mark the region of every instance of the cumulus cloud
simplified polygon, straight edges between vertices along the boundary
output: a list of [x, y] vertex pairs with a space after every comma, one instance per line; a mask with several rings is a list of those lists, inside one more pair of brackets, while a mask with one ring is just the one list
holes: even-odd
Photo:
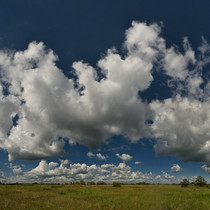
[[179, 172], [183, 169], [177, 164], [173, 164], [173, 166], [171, 168], [171, 172]]
[[163, 60], [163, 66], [165, 69], [168, 75], [175, 79], [183, 81], [187, 76], [189, 74], [188, 69], [188, 65], [193, 64], [195, 64], [196, 60], [195, 58], [195, 54], [191, 47], [187, 38], [184, 38], [183, 44], [185, 52], [183, 54], [176, 50], [174, 46], [166, 50], [165, 56]]
[[[18, 159], [37, 159], [64, 155], [63, 147], [65, 143], [63, 139], [69, 139], [69, 143], [77, 142], [92, 148], [97, 148], [102, 143], [106, 141], [110, 136], [122, 134], [127, 138], [134, 142], [145, 136], [149, 136], [149, 130], [145, 123], [150, 116], [150, 111], [148, 106], [137, 97], [139, 89], [141, 92], [149, 87], [153, 79], [151, 72], [157, 51], [153, 48], [156, 44], [160, 45], [161, 41], [158, 35], [158, 26], [155, 24], [149, 27], [145, 24], [139, 24], [134, 22], [132, 27], [126, 33], [126, 40], [124, 46], [127, 51], [127, 56], [123, 58], [113, 49], [108, 50], [107, 54], [98, 61], [98, 66], [105, 76], [100, 81], [97, 76], [97, 72], [93, 67], [82, 61], [74, 62], [72, 66], [75, 71], [76, 79], [68, 79], [55, 64], [57, 57], [52, 50], [46, 49], [43, 43], [32, 42], [25, 51], [14, 52], [6, 51], [0, 51], [1, 79], [1, 90], [6, 89], [4, 84], [7, 84], [7, 96], [1, 91], [1, 118], [6, 122], [1, 125], [0, 147], [8, 151], [9, 155], [9, 160]], [[150, 37], [149, 39], [135, 39], [139, 36]], [[18, 118], [15, 126], [12, 119], [16, 115]]]
[[[91, 180], [96, 182], [102, 180], [108, 183], [112, 183], [113, 181], [117, 181], [127, 183], [147, 182], [150, 183], [172, 183], [170, 182], [179, 183], [183, 177], [177, 178], [168, 174], [164, 172], [161, 174], [155, 175], [151, 172], [147, 173], [143, 173], [140, 171], [133, 171], [130, 166], [126, 165], [126, 163], [119, 163], [118, 165], [110, 164], [96, 165], [94, 164], [89, 166], [86, 164], [82, 164], [78, 163], [70, 164], [68, 160], [61, 160], [60, 163], [56, 162], [47, 162], [45, 159], [39, 162], [38, 166], [29, 171], [24, 171], [20, 174], [13, 173], [15, 174], [6, 178], [6, 180], [4, 176], [4, 182], [10, 183], [19, 182], [19, 183], [24, 182], [31, 183], [35, 182], [52, 183], [67, 183], [74, 182], [78, 181], [82, 179], [86, 181], [86, 182]], [[20, 166], [12, 165], [13, 169]], [[63, 166], [65, 162], [67, 165]]]
[[98, 153], [97, 152], [96, 157], [101, 160], [106, 160], [108, 158], [100, 153]]
[[3, 180], [1, 179], [5, 178], [4, 173], [3, 171], [0, 171], [0, 179]]
[[114, 166], [114, 164], [105, 164], [101, 165], [101, 168], [105, 169], [109, 168], [113, 168]]
[[158, 176], [155, 176], [155, 180], [161, 180], [161, 176], [160, 175], [156, 175]]
[[210, 167], [206, 166], [208, 165], [204, 165], [201, 167], [206, 173], [210, 174]]
[[128, 154], [123, 154], [121, 155], [118, 153], [115, 155], [124, 162], [126, 162], [130, 161], [133, 157], [132, 156]]
[[96, 155], [91, 152], [88, 152], [87, 155], [90, 159], [91, 158], [95, 156]]
[[21, 166], [17, 165], [12, 164], [14, 163], [9, 163], [9, 164], [8, 168], [12, 169], [13, 173], [17, 175], [21, 175], [22, 174], [22, 170]]
[[162, 176], [166, 179], [171, 180], [175, 179], [175, 176], [172, 176], [164, 171], [162, 171]]
[[7, 179], [5, 176], [5, 175], [3, 171], [0, 171], [0, 183], [5, 183]]
[[[8, 152], [9, 160], [22, 159], [32, 160], [65, 155], [64, 146], [67, 142], [71, 145], [78, 143], [85, 145], [93, 149], [97, 148], [113, 135], [120, 135], [132, 142], [136, 142], [143, 137], [153, 137], [158, 139], [155, 149], [157, 155], [174, 155], [185, 161], [195, 161], [210, 164], [209, 129], [210, 116], [209, 109], [209, 97], [210, 83], [202, 69], [210, 62], [210, 47], [204, 38], [198, 50], [199, 54], [195, 53], [186, 37], [183, 41], [183, 53], [175, 46], [167, 48], [164, 39], [160, 36], [161, 28], [158, 24], [139, 23], [134, 21], [131, 27], [125, 32], [124, 51], [124, 57], [114, 48], [107, 50], [106, 54], [97, 63], [96, 68], [83, 61], [73, 62], [72, 67], [76, 77], [69, 79], [56, 65], [57, 55], [51, 50], [46, 48], [43, 43], [32, 42], [25, 51], [18, 51], [0, 50], [0, 119], [5, 119], [0, 121], [0, 147]], [[138, 92], [143, 92], [148, 89], [154, 80], [153, 75], [154, 70], [158, 74], [166, 74], [170, 78], [167, 82], [173, 94], [170, 98], [160, 101], [155, 99], [149, 104], [141, 99]], [[101, 159], [107, 158], [99, 153], [95, 156]], [[102, 78], [98, 76], [98, 71], [102, 74]]]
[[209, 152], [210, 146], [209, 142], [210, 136], [209, 128], [210, 122], [209, 102], [203, 102], [190, 98], [177, 97], [173, 99], [167, 99], [161, 102], [157, 101], [152, 102], [151, 108], [156, 111], [156, 115], [152, 127], [154, 135], [158, 140], [155, 146], [155, 150], [157, 155], [174, 155], [180, 158], [185, 161], [190, 161], [210, 163], [210, 157]]
[[100, 153], [95, 154], [91, 152], [88, 152], [87, 155], [89, 158], [96, 157], [100, 160], [104, 160], [104, 162], [107, 158], [107, 156], [105, 156]]
[[61, 164], [61, 166], [65, 167], [69, 164], [69, 160], [60, 160]]

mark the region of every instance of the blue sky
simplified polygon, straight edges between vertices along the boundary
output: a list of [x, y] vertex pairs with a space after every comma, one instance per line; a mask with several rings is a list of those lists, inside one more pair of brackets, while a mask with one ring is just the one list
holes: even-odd
[[204, 0], [200, 1], [157, 1], [153, 0], [143, 1], [133, 0], [129, 1], [63, 0], [29, 1], [25, 0], [15, 1], [1, 1], [0, 16], [0, 152], [0, 181], [5, 182], [69, 182], [81, 180], [94, 180], [134, 182], [145, 181], [153, 183], [179, 183], [185, 176], [192, 181], [200, 174], [210, 182], [210, 135], [209, 131], [210, 115], [210, 76], [209, 71], [210, 53], [209, 2]]

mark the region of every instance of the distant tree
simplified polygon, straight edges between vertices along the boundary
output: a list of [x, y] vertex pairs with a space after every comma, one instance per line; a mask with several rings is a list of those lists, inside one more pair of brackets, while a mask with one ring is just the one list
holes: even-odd
[[85, 185], [85, 181], [84, 180], [80, 180], [80, 184], [83, 185]]
[[135, 184], [139, 185], [149, 185], [149, 183], [145, 182], [139, 182]]
[[201, 176], [198, 176], [195, 181], [195, 185], [201, 186], [205, 186], [207, 183], [205, 179]]
[[35, 182], [32, 184], [36, 185], [39, 183]]
[[103, 181], [99, 181], [98, 180], [97, 185], [105, 185], [107, 184]]
[[117, 182], [113, 182], [112, 185], [114, 187], [121, 187], [121, 183]]
[[95, 185], [95, 182], [93, 181], [89, 181], [88, 180], [87, 185]]
[[76, 185], [79, 185], [81, 183], [77, 181], [73, 183]]
[[186, 187], [190, 184], [188, 179], [184, 178], [186, 179], [182, 179], [184, 180], [180, 183], [181, 185], [181, 187]]

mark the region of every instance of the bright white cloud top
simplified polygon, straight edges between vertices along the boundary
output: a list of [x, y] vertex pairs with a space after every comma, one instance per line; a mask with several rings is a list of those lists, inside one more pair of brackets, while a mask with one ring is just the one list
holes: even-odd
[[87, 155], [89, 158], [97, 157], [99, 160], [105, 160], [103, 161], [107, 160], [107, 156], [105, 156], [100, 153], [95, 154], [91, 152], [88, 152]]
[[132, 156], [128, 154], [123, 154], [121, 155], [118, 153], [115, 155], [124, 162], [128, 162], [128, 161], [132, 160], [133, 157]]
[[[56, 65], [57, 57], [52, 50], [46, 49], [43, 43], [32, 42], [25, 51], [13, 52], [4, 50], [0, 51], [0, 120], [0, 147], [9, 152], [9, 160], [28, 160], [59, 156], [65, 154], [63, 147], [67, 138], [70, 144], [76, 142], [92, 148], [97, 148], [109, 138], [114, 135], [122, 135], [133, 143], [144, 137], [150, 137], [157, 138], [155, 149], [157, 155], [174, 155], [185, 161], [191, 161], [202, 162], [210, 166], [210, 102], [209, 97], [210, 82], [205, 80], [202, 76], [202, 69], [210, 61], [208, 54], [210, 47], [204, 38], [202, 44], [198, 49], [199, 53], [195, 53], [185, 37], [183, 42], [184, 52], [179, 52], [174, 46], [167, 48], [164, 39], [160, 36], [161, 28], [158, 24], [150, 24], [133, 22], [131, 27], [126, 31], [126, 37], [123, 45], [126, 53], [123, 57], [114, 48], [108, 50], [106, 55], [98, 61], [97, 66], [105, 77], [99, 78], [96, 69], [83, 61], [74, 62], [72, 66], [75, 72], [75, 78], [68, 78]], [[155, 70], [159, 74], [163, 68], [163, 73], [169, 76], [169, 87], [174, 93], [173, 97], [161, 101], [155, 100], [150, 103], [144, 102], [137, 93], [147, 90], [150, 86], [154, 79], [152, 75]], [[104, 157], [99, 153], [97, 157], [103, 159]], [[152, 124], [147, 122], [152, 120]]]
[[130, 183], [137, 182], [141, 182], [145, 181], [151, 183], [169, 183], [174, 182], [179, 184], [183, 177], [175, 177], [170, 175], [163, 171], [161, 175], [155, 175], [151, 172], [147, 173], [143, 173], [139, 171], [133, 171], [132, 168], [124, 163], [120, 163], [117, 165], [112, 164], [94, 165], [88, 165], [84, 163], [83, 164], [79, 163], [71, 164], [67, 163], [63, 164], [69, 160], [61, 160], [61, 163], [55, 162], [49, 162], [48, 164], [46, 160], [41, 160], [38, 165], [38, 166], [27, 172], [22, 172], [21, 166], [15, 165], [10, 165], [9, 168], [12, 169], [15, 175], [9, 177], [5, 177], [4, 173], [0, 173], [0, 179], [6, 183], [17, 182], [21, 183], [22, 182], [33, 183], [33, 182], [56, 183], [68, 183], [82, 180], [89, 181], [96, 181], [103, 180], [107, 183], [111, 183], [114, 181], [118, 181]]
[[183, 169], [177, 164], [173, 164], [173, 166], [171, 168], [171, 172], [179, 172]]

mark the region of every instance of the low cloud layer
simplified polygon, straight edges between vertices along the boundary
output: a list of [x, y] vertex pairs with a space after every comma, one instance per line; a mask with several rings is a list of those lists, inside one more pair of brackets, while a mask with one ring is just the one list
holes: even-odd
[[98, 166], [94, 164], [89, 166], [83, 163], [83, 164], [78, 163], [76, 164], [69, 164], [68, 160], [62, 160], [60, 163], [56, 162], [47, 162], [45, 159], [39, 162], [38, 166], [33, 169], [29, 171], [22, 172], [22, 169], [18, 166], [12, 165], [12, 168], [20, 168], [22, 174], [18, 174], [13, 171], [14, 175], [11, 176], [4, 179], [4, 182], [24, 182], [31, 183], [35, 182], [54, 183], [67, 183], [74, 182], [82, 180], [89, 181], [95, 181], [95, 182], [103, 180], [107, 183], [112, 183], [113, 181], [117, 181], [127, 183], [147, 182], [152, 183], [179, 183], [184, 178], [182, 177], [177, 178], [170, 175], [163, 171], [162, 174], [157, 175], [153, 175], [151, 172], [147, 173], [143, 173], [139, 171], [132, 171], [131, 167], [122, 162], [117, 165], [111, 164], [104, 164]]
[[[210, 87], [209, 78], [204, 74], [203, 69], [210, 61], [209, 56], [210, 48], [205, 38], [196, 53], [191, 47], [187, 37], [183, 41], [183, 52], [179, 52], [175, 46], [167, 48], [164, 39], [160, 36], [161, 28], [158, 24], [150, 24], [133, 22], [131, 27], [125, 32], [125, 40], [123, 44], [125, 55], [121, 56], [115, 48], [109, 49], [106, 55], [99, 60], [96, 67], [91, 66], [83, 61], [74, 62], [72, 66], [76, 77], [70, 80], [56, 65], [57, 57], [53, 51], [45, 47], [43, 43], [32, 42], [25, 51], [12, 52], [8, 50], [0, 50], [0, 147], [9, 152], [9, 160], [21, 159], [26, 160], [40, 159], [65, 155], [64, 144], [68, 142], [72, 145], [75, 142], [85, 145], [93, 149], [97, 148], [113, 135], [121, 135], [133, 143], [144, 137], [157, 138], [155, 149], [157, 155], [173, 155], [185, 161], [203, 162], [209, 166], [210, 162], [210, 109], [209, 91]], [[139, 92], [143, 92], [149, 88], [154, 79], [153, 74], [154, 70], [158, 74], [164, 74], [169, 76], [168, 85], [172, 93], [171, 97], [164, 100], [154, 100], [150, 103], [146, 102], [139, 97]], [[98, 158], [103, 158], [98, 154]]]

